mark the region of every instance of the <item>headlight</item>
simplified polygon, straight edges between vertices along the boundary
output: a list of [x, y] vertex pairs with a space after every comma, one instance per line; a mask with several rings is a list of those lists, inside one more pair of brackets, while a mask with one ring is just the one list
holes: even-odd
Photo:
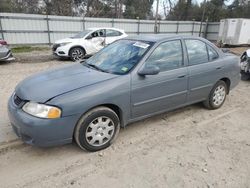
[[22, 109], [27, 113], [34, 116], [41, 118], [45, 118], [52, 119], [61, 117], [61, 110], [59, 108], [52, 106], [41, 104], [40, 104], [33, 102], [27, 102], [23, 107]]
[[66, 43], [61, 43], [58, 45], [63, 46], [64, 46], [71, 43], [72, 42], [64, 42]]

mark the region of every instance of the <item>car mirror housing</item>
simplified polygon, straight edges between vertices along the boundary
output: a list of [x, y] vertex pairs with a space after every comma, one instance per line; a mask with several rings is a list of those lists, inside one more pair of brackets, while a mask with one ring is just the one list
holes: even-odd
[[138, 71], [138, 74], [142, 76], [149, 75], [155, 75], [159, 73], [160, 72], [160, 68], [157, 66], [152, 65], [148, 66], [145, 66], [141, 69]]

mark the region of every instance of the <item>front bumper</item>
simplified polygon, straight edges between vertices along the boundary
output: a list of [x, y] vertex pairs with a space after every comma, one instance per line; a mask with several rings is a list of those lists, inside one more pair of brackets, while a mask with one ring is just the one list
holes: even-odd
[[10, 50], [9, 50], [5, 57], [0, 58], [0, 61], [11, 61], [15, 60], [15, 59], [12, 54]]
[[59, 46], [53, 45], [52, 50], [53, 54], [60, 57], [69, 57], [68, 54], [69, 50], [68, 47], [63, 46]]
[[240, 62], [241, 72], [246, 73], [250, 73], [250, 62], [248, 61], [242, 61], [244, 62]]
[[70, 143], [72, 142], [74, 128], [77, 122], [77, 116], [69, 116], [56, 119], [43, 119], [32, 116], [26, 113], [20, 108], [15, 105], [11, 96], [8, 102], [8, 113], [11, 124], [16, 135], [22, 139], [25, 143], [42, 147], [46, 147], [60, 145]]

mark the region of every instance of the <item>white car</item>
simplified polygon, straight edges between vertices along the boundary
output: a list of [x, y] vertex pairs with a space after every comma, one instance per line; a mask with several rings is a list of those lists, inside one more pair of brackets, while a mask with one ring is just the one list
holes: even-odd
[[74, 61], [78, 61], [76, 60], [82, 59], [87, 55], [93, 55], [105, 46], [117, 40], [122, 38], [127, 37], [127, 35], [123, 30], [114, 28], [89, 28], [79, 33], [72, 37], [59, 40], [56, 41], [52, 48], [53, 52], [56, 56], [63, 57], [69, 57]]

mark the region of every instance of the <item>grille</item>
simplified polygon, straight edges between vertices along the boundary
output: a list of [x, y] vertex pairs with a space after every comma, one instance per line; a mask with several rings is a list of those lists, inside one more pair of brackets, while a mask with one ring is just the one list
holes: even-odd
[[18, 106], [24, 101], [15, 94], [13, 97], [14, 103]]
[[52, 48], [53, 51], [57, 51], [55, 50], [61, 45], [59, 44], [54, 44]]

